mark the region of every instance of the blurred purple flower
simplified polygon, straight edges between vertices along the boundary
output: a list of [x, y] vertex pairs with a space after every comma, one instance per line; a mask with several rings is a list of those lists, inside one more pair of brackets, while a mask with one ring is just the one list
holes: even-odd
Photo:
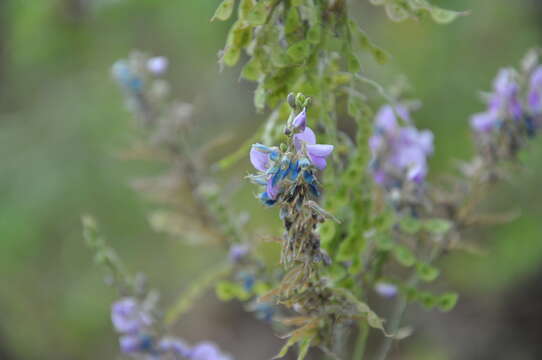
[[247, 244], [235, 244], [230, 247], [229, 254], [229, 258], [231, 262], [238, 262], [244, 258], [248, 253], [249, 252], [249, 248]]
[[202, 342], [193, 347], [188, 357], [189, 359], [194, 360], [231, 360], [231, 357], [228, 356], [221, 353], [217, 346], [215, 344], [208, 342]]
[[132, 334], [139, 332], [143, 328], [151, 324], [152, 320], [151, 315], [141, 310], [139, 304], [134, 298], [126, 297], [113, 304], [112, 309], [111, 316], [113, 324], [116, 330], [121, 333]]
[[480, 133], [487, 133], [493, 130], [498, 124], [499, 119], [494, 112], [486, 112], [482, 113], [475, 114], [471, 117], [470, 122], [471, 127], [475, 132]]
[[125, 353], [148, 352], [153, 351], [153, 340], [150, 336], [146, 335], [136, 334], [138, 335], [131, 334], [129, 335], [124, 335], [119, 338], [119, 341], [121, 352]]
[[494, 82], [494, 92], [490, 94], [489, 107], [489, 112], [501, 115], [506, 117], [509, 116], [517, 120], [521, 119], [523, 113], [521, 104], [519, 100], [519, 86], [515, 79], [515, 73], [513, 69], [506, 68], [500, 70]]
[[183, 341], [177, 338], [171, 337], [162, 338], [158, 344], [158, 350], [162, 353], [169, 353], [173, 354], [178, 355], [184, 358], [189, 357], [191, 351], [187, 344]]
[[169, 64], [169, 60], [166, 57], [162, 56], [157, 56], [159, 57], [154, 57], [149, 59], [147, 62], [147, 69], [152, 73], [156, 75], [160, 75], [164, 73], [167, 69]]
[[304, 131], [300, 133], [294, 135], [294, 143], [297, 150], [300, 151], [302, 150], [304, 145], [311, 162], [314, 166], [321, 170], [325, 169], [327, 165], [326, 159], [332, 152], [335, 146], [324, 144], [316, 144], [316, 137], [314, 133], [310, 127], [306, 127]]
[[397, 286], [393, 285], [395, 284], [380, 282], [375, 285], [375, 291], [381, 296], [386, 298], [390, 298], [396, 296], [398, 291]]
[[390, 105], [384, 105], [376, 115], [374, 135], [369, 138], [369, 146], [373, 155], [373, 162], [372, 171], [375, 182], [384, 186], [391, 186], [401, 183], [405, 175], [407, 180], [417, 183], [423, 183], [428, 172], [427, 157], [433, 153], [433, 135], [429, 130], [420, 131], [412, 126], [400, 126], [397, 120], [396, 114], [400, 115], [405, 121], [410, 122], [410, 117], [407, 108], [403, 106], [397, 106], [395, 112]]
[[398, 130], [398, 125], [397, 114], [402, 119], [409, 125], [411, 121], [409, 112], [406, 107], [402, 105], [398, 105], [394, 108], [390, 105], [386, 105], [381, 107], [376, 116], [375, 121], [375, 128], [380, 131], [386, 134], [390, 134]]
[[121, 336], [119, 339], [120, 348], [123, 353], [129, 353], [138, 352], [140, 349], [140, 337], [137, 335], [124, 335], [126, 336]]
[[536, 115], [542, 113], [542, 66], [538, 66], [534, 71], [530, 79], [530, 87], [528, 97], [528, 104], [531, 111]]

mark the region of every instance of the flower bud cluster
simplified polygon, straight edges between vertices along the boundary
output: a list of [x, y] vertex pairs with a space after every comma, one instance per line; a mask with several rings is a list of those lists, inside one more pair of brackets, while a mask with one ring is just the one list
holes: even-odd
[[513, 68], [501, 69], [494, 81], [492, 92], [486, 95], [487, 108], [484, 112], [475, 114], [471, 117], [470, 124], [477, 141], [479, 154], [486, 166], [495, 164], [504, 160], [514, 160], [519, 150], [524, 147], [528, 139], [536, 135], [542, 123], [542, 65], [538, 65], [538, 57], [532, 53], [528, 55], [528, 61], [520, 72]]
[[310, 104], [310, 98], [306, 98], [301, 94], [295, 96], [291, 93], [288, 97], [288, 102], [293, 109], [284, 132], [287, 137], [287, 142], [278, 146], [268, 146], [260, 144], [253, 144], [250, 153], [250, 161], [259, 173], [248, 176], [251, 181], [265, 187], [265, 191], [259, 195], [260, 200], [267, 206], [278, 204], [281, 208], [280, 215], [285, 227], [283, 253], [282, 262], [287, 263], [297, 260], [309, 262], [322, 260], [319, 238], [314, 231], [318, 223], [324, 221], [323, 215], [319, 213], [317, 203], [320, 196], [320, 185], [316, 177], [317, 170], [325, 170], [327, 163], [327, 158], [333, 151], [333, 145], [317, 144], [315, 134], [311, 128], [307, 126], [307, 109]]

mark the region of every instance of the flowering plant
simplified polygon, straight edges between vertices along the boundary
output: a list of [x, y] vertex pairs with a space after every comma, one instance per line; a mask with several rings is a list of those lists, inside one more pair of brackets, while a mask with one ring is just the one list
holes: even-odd
[[[164, 78], [169, 61], [137, 52], [113, 65], [113, 75], [124, 91], [129, 108], [140, 121], [146, 140], [136, 154], [159, 154], [170, 167], [160, 181], [139, 181], [136, 187], [169, 209], [150, 214], [151, 224], [158, 231], [199, 243], [212, 242], [222, 245], [228, 259], [201, 278], [162, 317], [155, 294], [137, 277], [129, 276], [115, 254], [98, 234], [93, 219], [84, 218], [86, 239], [115, 276], [122, 298], [112, 306], [112, 322], [120, 337], [121, 351], [136, 357], [208, 360], [230, 358], [207, 341], [192, 347], [168, 334], [169, 327], [211, 286], [220, 299], [244, 301], [246, 309], [262, 320], [291, 330], [277, 357], [283, 356], [297, 344], [299, 360], [305, 358], [311, 348], [317, 348], [333, 359], [364, 358], [369, 331], [377, 330], [383, 337], [374, 358], [386, 360], [393, 342], [410, 335], [411, 329], [402, 325], [402, 316], [409, 302], [450, 312], [459, 298], [454, 291], [437, 291], [430, 285], [441, 275], [434, 260], [464, 246], [466, 230], [481, 223], [476, 205], [497, 180], [503, 179], [509, 164], [517, 164], [518, 154], [538, 132], [542, 115], [542, 70], [536, 50], [528, 54], [519, 70], [505, 69], [498, 74], [492, 94], [485, 95], [487, 110], [470, 118], [478, 149], [472, 160], [464, 163], [450, 185], [429, 182], [429, 157], [436, 151], [432, 131], [417, 129], [411, 115], [417, 104], [398, 91], [390, 91], [362, 73], [359, 54], [367, 50], [380, 64], [385, 62], [388, 54], [373, 43], [350, 17], [344, 0], [239, 0], [236, 18], [220, 56], [220, 66], [236, 66], [243, 52], [249, 57], [241, 73], [243, 78], [257, 83], [253, 101], [258, 110], [270, 109], [270, 115], [246, 145], [213, 166], [205, 162], [205, 147], [193, 149], [186, 140], [195, 124], [191, 119], [191, 105], [169, 99], [169, 87]], [[246, 177], [260, 188], [257, 197], [262, 206], [277, 210], [281, 222], [280, 261], [271, 264], [258, 255], [256, 236], [244, 227], [247, 218], [231, 210], [213, 174], [247, 157], [257, 172]], [[441, 9], [424, 0], [374, 0], [374, 4], [383, 5], [392, 21], [429, 17], [438, 22], [450, 22], [464, 13]], [[372, 306], [380, 298], [396, 298], [393, 314], [377, 315]], [[233, 15], [236, 0], [223, 0], [212, 19], [227, 20]], [[342, 131], [338, 122], [347, 115], [358, 125], [354, 133]], [[501, 221], [502, 217], [484, 216], [484, 223]], [[187, 186], [190, 199], [177, 195]], [[352, 333], [356, 341], [347, 340]]]

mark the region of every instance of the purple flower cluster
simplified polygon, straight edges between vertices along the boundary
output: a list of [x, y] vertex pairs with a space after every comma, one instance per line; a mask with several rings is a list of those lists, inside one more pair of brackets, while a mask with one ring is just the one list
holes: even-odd
[[250, 151], [250, 160], [252, 164], [260, 173], [249, 178], [256, 183], [265, 186], [266, 190], [259, 196], [263, 203], [270, 206], [276, 203], [277, 199], [291, 185], [303, 181], [308, 184], [314, 196], [318, 196], [319, 192], [313, 172], [314, 169], [324, 170], [327, 165], [327, 158], [334, 149], [333, 145], [317, 144], [315, 135], [312, 129], [306, 125], [306, 109], [303, 109], [293, 120], [292, 125], [294, 134], [291, 138], [291, 143], [282, 150], [278, 147], [270, 147], [260, 144], [253, 144]]
[[493, 91], [488, 95], [487, 108], [485, 112], [474, 114], [471, 118], [470, 123], [474, 132], [480, 136], [497, 133], [501, 130], [520, 133], [525, 132], [530, 136], [534, 135], [538, 127], [539, 120], [538, 119], [542, 113], [542, 66], [537, 66], [528, 76], [528, 84], [525, 84], [525, 90], [521, 85], [521, 77], [514, 69], [510, 68], [501, 69], [493, 83]]
[[124, 353], [134, 355], [148, 355], [149, 358], [157, 360], [167, 355], [175, 359], [200, 360], [232, 360], [229, 356], [222, 354], [218, 348], [213, 344], [208, 342], [202, 342], [190, 348], [185, 342], [180, 339], [172, 337], [158, 337], [152, 327], [154, 322], [149, 310], [133, 297], [126, 297], [113, 304], [111, 315], [112, 322], [117, 332], [121, 334], [119, 340], [121, 351]]
[[428, 170], [427, 157], [433, 153], [433, 135], [429, 130], [420, 131], [412, 125], [408, 109], [400, 105], [395, 108], [389, 105], [384, 105], [376, 115], [374, 132], [369, 140], [369, 144], [372, 154], [371, 169], [375, 182], [386, 188], [401, 188], [405, 182], [420, 184], [424, 183]]

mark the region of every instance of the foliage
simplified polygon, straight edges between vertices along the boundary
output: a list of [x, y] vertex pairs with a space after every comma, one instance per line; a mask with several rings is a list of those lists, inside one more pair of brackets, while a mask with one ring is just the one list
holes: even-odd
[[[225, 193], [213, 178], [200, 148], [192, 149], [185, 140], [191, 129], [189, 106], [169, 100], [161, 69], [150, 65], [158, 60], [139, 53], [116, 63], [112, 71], [126, 94], [129, 108], [138, 117], [147, 139], [143, 149], [131, 152], [165, 160], [174, 181], [166, 187], [163, 182], [143, 182], [139, 189], [174, 209], [151, 215], [155, 229], [189, 240], [215, 242], [229, 249], [229, 263], [212, 271], [183, 294], [165, 318], [169, 326], [197, 300], [208, 286], [216, 285], [217, 296], [224, 301], [235, 299], [247, 303], [247, 309], [262, 319], [293, 328], [276, 358], [282, 357], [297, 343], [301, 360], [316, 346], [333, 358], [347, 358], [350, 350], [336, 344], [338, 329], [379, 330], [385, 338], [377, 359], [386, 359], [392, 342], [406, 336], [400, 327], [406, 304], [413, 301], [427, 308], [451, 311], [459, 299], [455, 292], [438, 293], [431, 286], [442, 273], [434, 263], [442, 255], [463, 246], [463, 233], [478, 224], [478, 202], [507, 171], [507, 166], [517, 162], [518, 154], [538, 130], [542, 108], [532, 102], [532, 94], [542, 95], [542, 87], [534, 80], [539, 72], [537, 53], [529, 54], [521, 70], [499, 75], [482, 124], [473, 118], [472, 127], [480, 145], [477, 153], [448, 184], [431, 185], [426, 181], [428, 157], [433, 153], [433, 134], [416, 129], [409, 115], [415, 102], [405, 98], [401, 90], [384, 87], [364, 74], [360, 53], [369, 52], [378, 63], [385, 63], [388, 57], [350, 17], [345, 0], [239, 0], [223, 0], [211, 20], [230, 20], [237, 4], [237, 17], [227, 36], [226, 45], [220, 53], [220, 66], [235, 66], [245, 54], [249, 57], [241, 71], [241, 78], [257, 83], [253, 103], [258, 110], [270, 109], [270, 115], [255, 135], [249, 158], [259, 172], [247, 178], [266, 189], [258, 197], [265, 206], [277, 206], [283, 226], [281, 266], [267, 263], [255, 252], [254, 237], [227, 205]], [[440, 9], [423, 0], [371, 1], [384, 6], [389, 17], [396, 21], [429, 16], [438, 23], [448, 23], [464, 13]], [[388, 325], [369, 305], [370, 295], [383, 282], [398, 290], [397, 308]], [[248, 149], [244, 146], [218, 163], [222, 171], [235, 163]], [[354, 137], [339, 129], [339, 119], [348, 115], [357, 125]], [[179, 187], [188, 186], [192, 199], [178, 198]], [[139, 355], [150, 352], [146, 347], [130, 351], [122, 351]], [[316, 135], [307, 124], [311, 125], [326, 145], [316, 143]]]

